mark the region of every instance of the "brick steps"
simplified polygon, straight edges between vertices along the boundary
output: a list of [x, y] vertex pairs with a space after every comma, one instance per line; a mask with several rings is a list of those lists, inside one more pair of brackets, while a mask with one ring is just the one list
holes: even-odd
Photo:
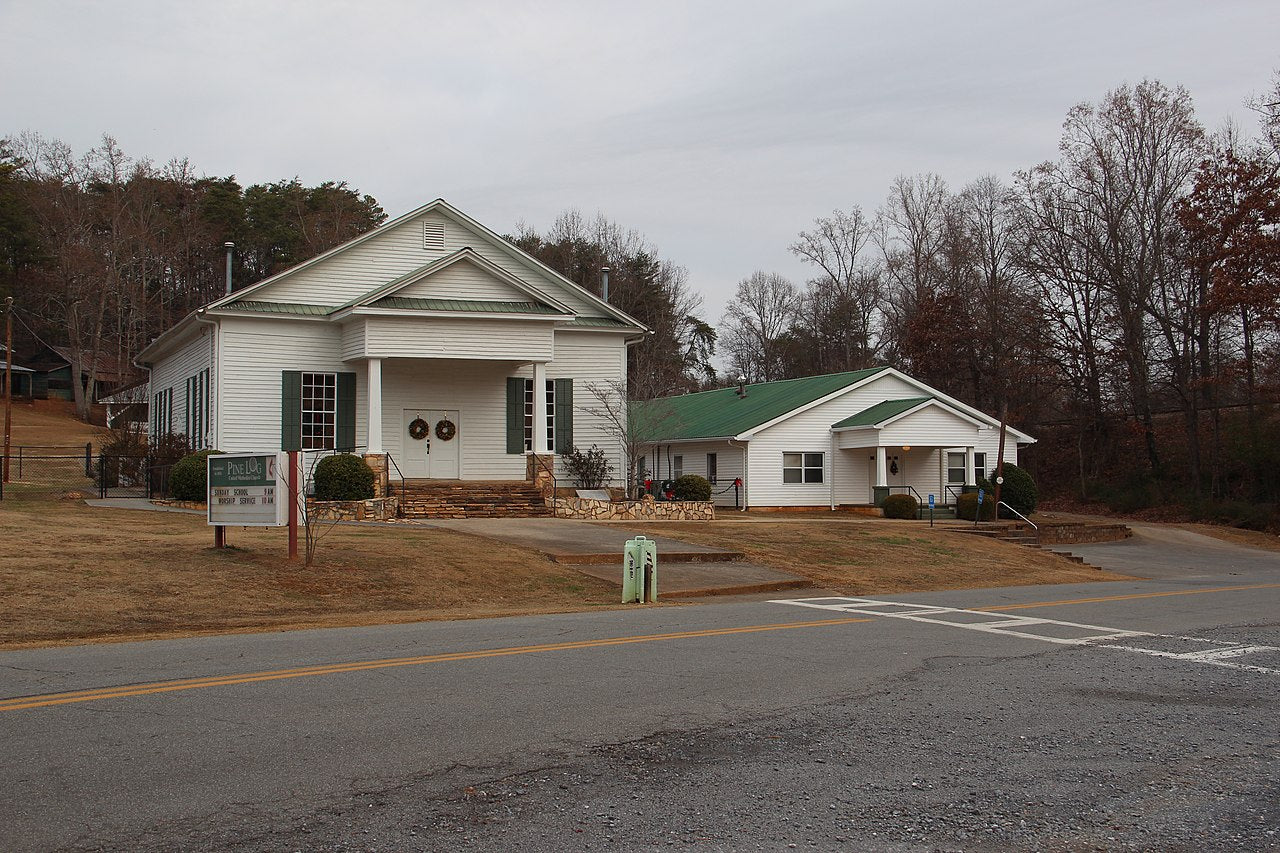
[[[404, 518], [485, 518], [518, 517], [552, 517], [552, 510], [546, 506], [541, 491], [527, 481], [410, 481], [404, 485], [401, 511]], [[392, 483], [392, 494], [401, 495], [400, 484]]]
[[1074, 563], [1099, 570], [1101, 568], [1088, 563], [1081, 557], [1066, 551], [1055, 550], [1041, 544], [1035, 530], [1026, 525], [1020, 523], [998, 524], [986, 523], [980, 527], [951, 528], [957, 532], [985, 537], [1025, 547], [1043, 550], [1069, 560]]

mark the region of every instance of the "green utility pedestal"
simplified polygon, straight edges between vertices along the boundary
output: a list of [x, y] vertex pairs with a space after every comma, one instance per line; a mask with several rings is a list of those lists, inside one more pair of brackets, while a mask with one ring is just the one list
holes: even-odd
[[644, 536], [638, 536], [625, 542], [623, 564], [623, 588], [622, 603], [657, 602], [657, 547], [655, 542]]

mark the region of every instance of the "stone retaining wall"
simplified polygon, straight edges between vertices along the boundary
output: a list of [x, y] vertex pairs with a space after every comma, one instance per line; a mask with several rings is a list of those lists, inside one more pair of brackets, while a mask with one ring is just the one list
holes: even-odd
[[166, 499], [152, 499], [150, 502], [155, 505], [186, 509], [191, 509], [204, 511], [208, 509], [206, 502], [200, 501], [190, 501]]
[[1041, 523], [1037, 535], [1038, 543], [1046, 545], [1088, 544], [1123, 540], [1132, 536], [1132, 530], [1123, 524], [1069, 523]]
[[322, 521], [393, 521], [397, 516], [399, 502], [397, 497], [385, 497], [358, 501], [320, 501], [308, 500], [308, 508], [315, 518]]
[[714, 504], [709, 501], [609, 501], [566, 497], [552, 499], [550, 503], [556, 518], [592, 520], [708, 521], [714, 520]]

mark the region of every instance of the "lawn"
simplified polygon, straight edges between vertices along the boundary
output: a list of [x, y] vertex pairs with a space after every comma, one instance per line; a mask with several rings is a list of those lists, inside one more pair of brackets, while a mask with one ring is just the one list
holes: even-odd
[[228, 550], [211, 549], [212, 531], [200, 515], [91, 508], [78, 501], [3, 501], [0, 510], [0, 648], [108, 639], [127, 639], [253, 630], [384, 623], [571, 611], [617, 604], [616, 587], [548, 560], [536, 553], [453, 532], [406, 526], [332, 526], [319, 543], [317, 564], [309, 568], [287, 560], [287, 538], [284, 529], [230, 529]]
[[846, 594], [873, 594], [1043, 584], [1075, 583], [1120, 580], [1123, 576], [1082, 566], [1044, 551], [910, 522], [900, 522], [788, 518], [782, 521], [729, 521], [657, 524], [645, 529], [698, 544], [724, 547], [744, 552], [750, 560], [807, 577], [816, 587]]

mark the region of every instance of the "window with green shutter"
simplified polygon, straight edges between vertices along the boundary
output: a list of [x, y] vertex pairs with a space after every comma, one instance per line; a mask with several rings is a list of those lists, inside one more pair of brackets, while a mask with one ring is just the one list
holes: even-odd
[[553, 448], [555, 453], [567, 453], [573, 446], [573, 379], [554, 379], [554, 439]]
[[506, 453], [511, 454], [522, 454], [525, 450], [525, 392], [526, 380], [518, 377], [509, 377], [507, 381], [506, 410]]
[[281, 451], [298, 451], [303, 449], [301, 424], [302, 412], [302, 373], [298, 371], [282, 371], [281, 412]]

